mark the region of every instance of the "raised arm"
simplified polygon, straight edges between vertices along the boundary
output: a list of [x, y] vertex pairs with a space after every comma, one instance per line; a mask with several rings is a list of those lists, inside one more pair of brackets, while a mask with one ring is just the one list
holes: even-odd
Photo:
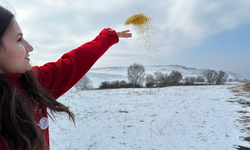
[[77, 48], [63, 55], [59, 60], [55, 62], [51, 62], [39, 67], [35, 66], [34, 68], [38, 70], [38, 79], [41, 85], [45, 87], [50, 93], [53, 97], [57, 99], [59, 97], [67, 91], [79, 81], [89, 70], [94, 64], [108, 49], [111, 46], [119, 41], [119, 37], [125, 37], [123, 38], [131, 37], [131, 32], [130, 34], [128, 30], [120, 32], [116, 32], [109, 28], [108, 28], [101, 31], [100, 33], [94, 40], [84, 44]]

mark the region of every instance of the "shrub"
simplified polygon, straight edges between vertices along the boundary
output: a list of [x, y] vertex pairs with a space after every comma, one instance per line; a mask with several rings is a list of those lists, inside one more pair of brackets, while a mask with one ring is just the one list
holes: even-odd
[[120, 87], [125, 87], [127, 84], [128, 83], [124, 80], [123, 80], [121, 81], [120, 82]]
[[75, 86], [75, 87], [78, 91], [89, 90], [93, 89], [93, 86], [91, 81], [86, 75], [80, 79]]
[[99, 89], [110, 89], [125, 88], [138, 88], [143, 87], [139, 85], [135, 86], [131, 83], [127, 83], [127, 82], [123, 80], [124, 81], [110, 81], [112, 82], [108, 81], [104, 81], [100, 84]]
[[[126, 86], [122, 87], [125, 88], [135, 88], [135, 86], [131, 83], [127, 83]], [[140, 85], [139, 87], [141, 87]]]
[[120, 86], [120, 82], [118, 81], [112, 81], [111, 84], [111, 88], [119, 88]]
[[243, 87], [243, 90], [248, 91], [250, 91], [250, 83], [246, 83]]
[[106, 89], [110, 88], [110, 82], [108, 81], [103, 81], [99, 87], [99, 89]]

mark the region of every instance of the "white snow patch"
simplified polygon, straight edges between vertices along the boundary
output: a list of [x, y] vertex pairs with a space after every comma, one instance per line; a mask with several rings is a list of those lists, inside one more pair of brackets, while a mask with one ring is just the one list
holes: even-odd
[[[216, 150], [235, 150], [235, 145], [249, 146], [249, 143], [243, 141], [238, 138], [242, 135], [236, 121], [241, 115], [236, 112], [242, 108], [240, 104], [226, 102], [230, 100], [238, 98], [229, 88], [236, 85], [223, 85], [215, 86], [189, 86], [169, 87], [157, 89], [127, 89], [99, 90], [83, 91], [77, 92], [72, 89], [57, 100], [68, 106], [74, 112], [76, 119], [76, 126], [68, 120], [68, 116], [64, 114], [56, 115], [56, 122], [50, 121], [50, 142], [52, 150], [85, 150], [89, 149], [102, 150], [130, 150], [134, 149], [139, 150]], [[249, 102], [250, 98], [245, 97]]]

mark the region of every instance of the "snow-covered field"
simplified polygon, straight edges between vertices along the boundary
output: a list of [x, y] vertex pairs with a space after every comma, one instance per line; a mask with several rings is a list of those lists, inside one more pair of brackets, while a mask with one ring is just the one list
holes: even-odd
[[140, 89], [119, 89], [105, 90], [77, 91], [73, 88], [58, 100], [71, 108], [76, 117], [76, 126], [68, 120], [68, 116], [63, 114], [56, 115], [57, 122], [50, 121], [50, 142], [52, 150], [134, 150], [228, 150], [236, 150], [236, 144], [249, 147], [250, 143], [244, 141], [239, 137], [250, 136], [240, 130], [245, 126], [237, 120], [243, 115], [250, 116], [249, 112], [241, 113], [237, 112], [249, 110], [249, 107], [245, 107], [234, 101], [241, 100], [250, 101], [250, 93], [241, 91], [241, 83], [234, 83], [230, 85], [208, 86], [183, 86], [149, 89], [144, 88]]

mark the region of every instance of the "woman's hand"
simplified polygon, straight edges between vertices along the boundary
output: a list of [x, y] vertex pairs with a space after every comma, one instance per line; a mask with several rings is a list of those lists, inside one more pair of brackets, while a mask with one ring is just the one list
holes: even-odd
[[127, 38], [132, 37], [132, 33], [128, 33], [131, 31], [129, 30], [124, 30], [126, 31], [116, 32], [119, 38]]

